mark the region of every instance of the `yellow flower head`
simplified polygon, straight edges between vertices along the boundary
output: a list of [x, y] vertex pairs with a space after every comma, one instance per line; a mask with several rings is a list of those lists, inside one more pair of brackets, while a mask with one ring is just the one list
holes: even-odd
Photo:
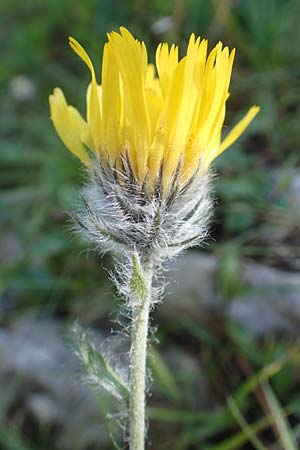
[[61, 90], [56, 88], [50, 98], [51, 117], [57, 132], [68, 149], [81, 159], [84, 164], [89, 165], [91, 152], [104, 163], [116, 167], [120, 170], [124, 157], [128, 160], [137, 183], [142, 185], [146, 180], [150, 190], [156, 183], [161, 173], [164, 190], [168, 188], [168, 184], [176, 171], [180, 170], [180, 179], [184, 183], [195, 173], [200, 164], [205, 170], [214, 159], [235, 141], [243, 132], [259, 111], [258, 106], [253, 106], [239, 123], [221, 141], [221, 136], [226, 110], [226, 102], [229, 96], [229, 86], [235, 51], [231, 51], [220, 42], [208, 53], [208, 41], [192, 34], [189, 40], [186, 56], [179, 60], [177, 45], [159, 44], [156, 53], [156, 71], [154, 65], [148, 63], [147, 52], [144, 42], [137, 41], [128, 30], [121, 26], [120, 33], [114, 32], [108, 34], [108, 41], [104, 47], [102, 66], [102, 83], [98, 85], [92, 62], [83, 48], [74, 38], [69, 38], [70, 46], [85, 63], [91, 72], [91, 82], [87, 90], [87, 113], [85, 121], [74, 107], [68, 105]]

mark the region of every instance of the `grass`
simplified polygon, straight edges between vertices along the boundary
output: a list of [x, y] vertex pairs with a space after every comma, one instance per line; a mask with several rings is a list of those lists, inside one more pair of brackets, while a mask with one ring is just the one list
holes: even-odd
[[[189, 0], [176, 2], [156, 0], [147, 5], [142, 0], [130, 1], [87, 0], [83, 3], [69, 0], [30, 0], [23, 2], [13, 1], [0, 3], [0, 32], [2, 64], [0, 74], [0, 169], [0, 249], [3, 254], [0, 264], [0, 297], [1, 325], [6, 326], [18, 317], [33, 311], [38, 314], [58, 316], [68, 324], [78, 318], [88, 324], [107, 326], [111, 309], [118, 306], [101, 265], [92, 253], [85, 257], [83, 244], [69, 233], [67, 211], [72, 210], [78, 186], [84, 181], [77, 161], [64, 148], [56, 136], [49, 120], [47, 97], [55, 85], [62, 86], [70, 102], [85, 108], [83, 90], [88, 81], [88, 74], [67, 46], [67, 35], [72, 34], [88, 48], [99, 70], [99, 56], [106, 32], [124, 24], [150, 45], [152, 61], [155, 46], [160, 39], [174, 40], [184, 46], [191, 31], [206, 37], [213, 43], [220, 39], [237, 49], [227, 124], [233, 124], [248, 106], [257, 103], [262, 110], [245, 137], [216, 161], [216, 171], [223, 173], [214, 186], [218, 201], [209, 250], [221, 256], [217, 289], [228, 302], [244, 289], [239, 267], [244, 256], [287, 270], [299, 270], [299, 211], [287, 195], [292, 175], [299, 171], [300, 73], [298, 42], [300, 38], [300, 8], [298, 0], [204, 1]], [[155, 347], [156, 358], [150, 358], [157, 395], [148, 403], [154, 449], [200, 450], [296, 449], [299, 435], [299, 395], [297, 347], [287, 336], [257, 339], [235, 325], [218, 318], [217, 332], [200, 327], [196, 321], [183, 322], [179, 318], [176, 323], [162, 326], [160, 332], [161, 346]], [[175, 346], [193, 356], [200, 364], [217, 408], [203, 413], [197, 408], [197, 380], [183, 381], [189, 374], [171, 370], [159, 351]], [[53, 449], [50, 438], [46, 445], [42, 438], [26, 438], [26, 429], [18, 428], [9, 414], [2, 418], [0, 449], [7, 450]], [[27, 77], [33, 86], [32, 96], [23, 100], [16, 98], [12, 87], [20, 75]], [[155, 34], [152, 26], [159, 18], [171, 15], [174, 25], [162, 37]], [[161, 436], [162, 427], [167, 431]]]

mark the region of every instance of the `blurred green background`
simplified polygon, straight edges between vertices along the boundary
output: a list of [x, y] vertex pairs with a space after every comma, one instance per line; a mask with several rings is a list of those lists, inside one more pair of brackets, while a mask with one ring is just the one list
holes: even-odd
[[[155, 48], [160, 41], [176, 42], [184, 52], [190, 33], [208, 37], [211, 47], [219, 40], [237, 49], [225, 126], [232, 126], [252, 104], [261, 105], [261, 111], [244, 136], [214, 163], [218, 176], [214, 184], [217, 203], [208, 247], [192, 251], [192, 257], [203, 261], [215, 263], [214, 294], [222, 306], [198, 315], [199, 306], [196, 299], [191, 310], [168, 316], [174, 306], [164, 306], [164, 314], [156, 310], [153, 325], [159, 324], [158, 343], [154, 340], [152, 347], [156, 357], [151, 359], [153, 396], [149, 400], [150, 433], [149, 448], [157, 450], [170, 449], [180, 450], [297, 449], [300, 429], [299, 326], [300, 290], [300, 167], [300, 5], [299, 0], [152, 0], [119, 1], [107, 0], [0, 0], [0, 169], [0, 321], [0, 450], [70, 450], [113, 449], [109, 439], [101, 441], [86, 435], [88, 419], [77, 421], [69, 438], [65, 431], [70, 415], [58, 420], [61, 414], [58, 406], [52, 418], [46, 382], [37, 381], [24, 367], [30, 358], [24, 349], [24, 360], [20, 365], [6, 362], [7, 353], [14, 354], [8, 343], [15, 342], [15, 351], [20, 348], [16, 335], [27, 324], [22, 345], [29, 341], [34, 327], [49, 323], [62, 328], [62, 336], [76, 319], [88, 327], [108, 334], [111, 326], [120, 306], [104, 268], [112, 265], [108, 256], [103, 263], [70, 233], [68, 212], [72, 211], [78, 190], [84, 179], [79, 162], [62, 145], [49, 120], [48, 96], [56, 85], [63, 89], [69, 102], [84, 112], [85, 92], [90, 77], [84, 66], [67, 45], [67, 36], [72, 35], [86, 47], [99, 73], [105, 33], [124, 25], [147, 44], [150, 60], [154, 60]], [[231, 302], [264, 284], [263, 267], [275, 280], [272, 286], [275, 296], [290, 306], [289, 326], [262, 326], [257, 333], [226, 313]], [[115, 410], [108, 397], [95, 391], [100, 413], [99, 424], [102, 438], [115, 432], [105, 414]], [[255, 266], [262, 278], [250, 287], [247, 273]], [[259, 303], [251, 321], [261, 318]], [[47, 338], [40, 347], [47, 353]], [[255, 294], [259, 299], [265, 295], [262, 290]], [[181, 284], [180, 272], [174, 275]]]

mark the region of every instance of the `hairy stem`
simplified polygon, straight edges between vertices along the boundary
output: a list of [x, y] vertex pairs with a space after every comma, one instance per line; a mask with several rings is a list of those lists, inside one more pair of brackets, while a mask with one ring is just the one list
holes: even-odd
[[146, 379], [146, 363], [149, 314], [151, 302], [152, 265], [148, 261], [143, 263], [138, 260], [138, 267], [133, 269], [133, 276], [136, 280], [133, 279], [133, 286], [132, 290], [135, 298], [132, 309], [131, 358], [131, 382], [129, 419], [130, 423], [129, 435], [130, 450], [144, 450], [145, 446], [145, 401]]

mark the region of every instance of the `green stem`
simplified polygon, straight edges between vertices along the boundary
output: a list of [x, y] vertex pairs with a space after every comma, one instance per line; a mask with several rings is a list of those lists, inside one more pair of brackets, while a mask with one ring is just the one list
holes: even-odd
[[[130, 434], [129, 438], [130, 446], [130, 450], [144, 450], [145, 446], [145, 401], [146, 379], [146, 367], [147, 345], [148, 334], [149, 316], [151, 301], [152, 265], [148, 263], [140, 266], [141, 270], [137, 276], [143, 277], [144, 285], [148, 289], [142, 289], [140, 297], [134, 303], [135, 305], [132, 310], [131, 357], [131, 380], [130, 403], [129, 419], [130, 423]], [[135, 297], [137, 293], [135, 289]]]

